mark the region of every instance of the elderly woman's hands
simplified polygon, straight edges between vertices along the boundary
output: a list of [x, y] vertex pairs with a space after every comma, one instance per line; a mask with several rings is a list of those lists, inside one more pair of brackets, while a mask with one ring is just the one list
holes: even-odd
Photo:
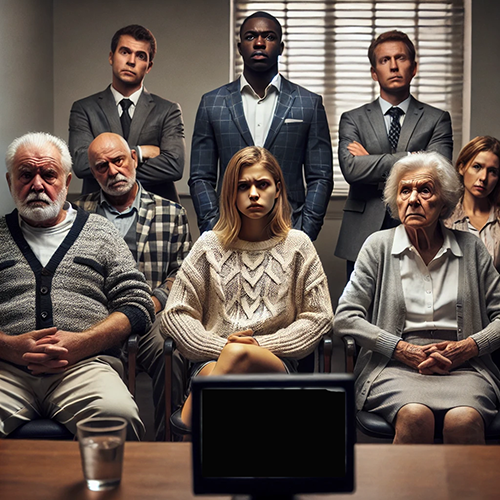
[[[427, 359], [418, 366], [419, 373], [426, 374], [441, 373], [444, 369], [446, 374], [452, 369], [458, 367], [468, 360], [478, 355], [478, 349], [477, 345], [473, 339], [469, 338], [459, 341], [447, 341], [436, 344], [433, 344], [423, 347], [427, 355]], [[443, 358], [447, 360], [443, 364]]]
[[447, 374], [450, 370], [459, 366], [472, 357], [477, 356], [478, 352], [477, 346], [473, 339], [469, 338], [461, 341], [447, 341], [423, 346], [419, 346], [402, 341], [399, 341], [394, 352], [394, 358], [399, 361], [417, 370], [422, 374], [428, 375], [435, 374]]
[[[430, 346], [418, 346], [401, 340], [398, 343], [394, 352], [394, 358], [399, 361], [415, 369], [420, 371], [419, 367], [428, 360], [430, 354], [425, 350]], [[440, 373], [442, 374], [447, 373], [446, 365], [451, 366], [451, 362], [445, 357], [440, 354], [438, 350], [432, 352], [435, 355], [431, 364], [432, 366], [433, 373]], [[440, 344], [433, 344], [434, 347]]]

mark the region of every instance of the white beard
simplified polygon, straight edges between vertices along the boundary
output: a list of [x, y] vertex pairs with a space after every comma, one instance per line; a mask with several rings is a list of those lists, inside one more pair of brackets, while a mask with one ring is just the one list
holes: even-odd
[[[136, 181], [135, 175], [133, 175], [133, 178], [129, 178], [124, 175], [118, 172], [113, 178], [109, 179], [106, 185], [104, 186], [101, 184], [103, 191], [110, 196], [118, 196], [126, 194], [132, 189]], [[113, 187], [112, 184], [118, 181], [127, 181], [127, 183], [116, 188]]]
[[[30, 193], [25, 200], [20, 200], [17, 195], [13, 193], [13, 198], [17, 209], [22, 218], [28, 221], [39, 222], [44, 222], [52, 219], [56, 219], [62, 209], [67, 197], [67, 188], [65, 185], [58, 195], [57, 199], [53, 201], [44, 193]], [[31, 206], [28, 202], [33, 201], [34, 200], [40, 200], [46, 202], [47, 204], [36, 206]]]

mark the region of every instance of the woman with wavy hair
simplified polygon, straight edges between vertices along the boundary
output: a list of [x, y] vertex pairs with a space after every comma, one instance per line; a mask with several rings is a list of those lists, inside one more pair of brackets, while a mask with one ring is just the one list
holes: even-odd
[[[162, 333], [174, 338], [181, 353], [194, 363], [190, 376], [203, 376], [241, 373], [292, 372], [296, 370], [297, 360], [312, 352], [321, 337], [331, 329], [333, 315], [326, 277], [313, 244], [305, 233], [291, 228], [290, 211], [282, 172], [275, 158], [266, 149], [248, 146], [234, 155], [226, 170], [220, 195], [220, 218], [213, 230], [202, 234], [183, 263], [172, 288], [162, 320]], [[191, 402], [189, 396], [180, 414], [188, 426], [191, 420]]]
[[498, 205], [500, 188], [499, 178], [500, 172], [500, 142], [495, 138], [488, 136], [480, 136], [475, 138], [463, 147], [456, 162], [456, 169], [463, 184], [463, 195], [451, 216], [445, 221], [445, 225], [452, 229], [467, 231], [481, 238], [493, 259], [495, 267], [500, 272], [500, 209]]

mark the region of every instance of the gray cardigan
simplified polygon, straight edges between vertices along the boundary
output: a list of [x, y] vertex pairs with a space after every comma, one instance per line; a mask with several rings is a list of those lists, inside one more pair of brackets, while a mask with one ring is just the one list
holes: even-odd
[[129, 318], [133, 333], [142, 334], [151, 327], [154, 311], [150, 288], [136, 266], [128, 247], [112, 224], [101, 216], [78, 209], [77, 216], [70, 231], [45, 267], [38, 260], [25, 239], [19, 226], [17, 210], [0, 219], [0, 330], [9, 335], [17, 335], [33, 330], [55, 326], [62, 330], [80, 332], [107, 318], [113, 312], [121, 312]]
[[[391, 254], [395, 228], [375, 233], [368, 238], [362, 248], [358, 257], [355, 270], [339, 301], [334, 321], [334, 331], [337, 336], [351, 335], [362, 348], [355, 369], [356, 381], [356, 403], [358, 410], [362, 409], [372, 383], [392, 357], [396, 345], [402, 336], [406, 312], [398, 257]], [[490, 256], [480, 239], [466, 232], [452, 231], [464, 255], [459, 259], [459, 286], [456, 310], [458, 328], [457, 333], [458, 341], [471, 336], [479, 347], [479, 356], [470, 360], [471, 365], [489, 381], [500, 400], [500, 372], [488, 355], [500, 346], [500, 320], [500, 303], [500, 276], [494, 267]]]

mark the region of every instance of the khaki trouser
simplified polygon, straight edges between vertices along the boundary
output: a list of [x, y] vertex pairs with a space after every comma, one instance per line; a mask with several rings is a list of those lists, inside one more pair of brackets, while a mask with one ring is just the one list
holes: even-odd
[[109, 356], [99, 355], [79, 362], [62, 373], [53, 375], [35, 376], [11, 364], [0, 361], [0, 437], [4, 437], [26, 422], [36, 418], [48, 418], [56, 420], [67, 427], [71, 432], [76, 434], [76, 422], [89, 417], [108, 416], [121, 416], [128, 422], [127, 440], [140, 440], [145, 432], [144, 426], [139, 417], [138, 407], [121, 378], [122, 364], [118, 359]]

